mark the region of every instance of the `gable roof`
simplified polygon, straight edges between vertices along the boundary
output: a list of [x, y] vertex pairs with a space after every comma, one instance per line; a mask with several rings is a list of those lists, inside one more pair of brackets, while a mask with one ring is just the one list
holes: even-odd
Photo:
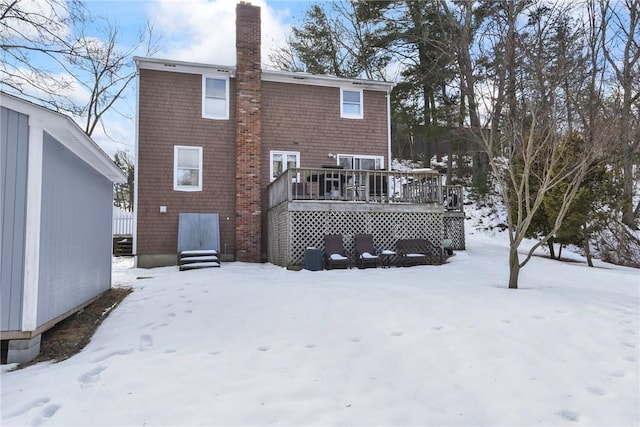
[[[328, 75], [316, 75], [308, 73], [270, 70], [262, 70], [262, 80], [267, 81], [297, 84], [344, 88], [349, 87], [356, 87], [369, 90], [389, 92], [393, 89], [396, 83], [374, 80], [345, 78]], [[138, 69], [147, 69], [161, 71], [187, 73], [193, 74], [222, 73], [228, 74], [230, 78], [235, 78], [236, 68], [233, 66], [227, 66], [190, 62], [143, 57], [134, 57], [135, 62]]]
[[101, 148], [87, 135], [82, 130], [72, 118], [0, 90], [0, 106], [29, 116], [29, 123], [30, 127], [37, 124], [45, 131], [90, 166], [113, 183], [126, 183], [127, 177], [123, 172]]

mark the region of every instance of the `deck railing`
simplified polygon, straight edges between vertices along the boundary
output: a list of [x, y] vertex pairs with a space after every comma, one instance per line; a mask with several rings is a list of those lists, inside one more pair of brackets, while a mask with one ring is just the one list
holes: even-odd
[[463, 212], [463, 187], [459, 185], [443, 185], [443, 201], [446, 211], [451, 212]]
[[432, 171], [403, 171], [359, 170], [324, 168], [289, 168], [268, 186], [269, 209], [285, 201], [330, 201], [388, 203], [408, 203], [412, 204], [435, 203], [442, 204], [446, 201], [446, 210], [462, 210], [462, 188], [458, 186], [442, 186], [440, 174]]

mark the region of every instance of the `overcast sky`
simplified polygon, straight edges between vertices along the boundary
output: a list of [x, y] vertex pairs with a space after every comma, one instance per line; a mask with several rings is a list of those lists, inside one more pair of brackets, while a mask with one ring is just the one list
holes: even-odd
[[[159, 58], [224, 65], [235, 65], [235, 8], [238, 1], [230, 0], [104, 0], [86, 0], [87, 6], [93, 14], [103, 17], [117, 24], [125, 48], [135, 43], [140, 29], [147, 20], [153, 23], [156, 33], [162, 35], [159, 52], [152, 56]], [[281, 0], [250, 0], [251, 4], [261, 7], [262, 32], [262, 56], [264, 65], [268, 65], [268, 54], [274, 46], [282, 45], [292, 25], [300, 21], [306, 9], [312, 4], [311, 0], [286, 1]], [[134, 155], [135, 121], [135, 84], [127, 95], [104, 120], [105, 129], [96, 129], [93, 138], [110, 157], [119, 149], [125, 149]], [[137, 54], [143, 56], [144, 52]]]

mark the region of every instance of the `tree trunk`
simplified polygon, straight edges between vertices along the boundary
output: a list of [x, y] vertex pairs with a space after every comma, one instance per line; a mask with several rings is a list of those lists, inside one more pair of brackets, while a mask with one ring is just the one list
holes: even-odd
[[563, 245], [564, 244], [560, 244], [558, 254], [558, 258], [556, 259], [561, 260], [561, 256]]
[[633, 205], [633, 170], [632, 151], [629, 143], [626, 143], [623, 147], [623, 189], [625, 197], [623, 199], [622, 218], [622, 222], [634, 230], [638, 229], [635, 223], [635, 219]]
[[583, 246], [588, 266], [590, 267], [594, 267], [590, 250], [590, 234], [585, 226], [583, 229], [584, 240], [583, 241]]
[[551, 259], [555, 259], [555, 250], [554, 245], [552, 240], [551, 239], [547, 242], [549, 249], [550, 253], [550, 257]]
[[510, 266], [509, 279], [509, 289], [518, 289], [518, 281], [520, 269], [519, 256], [518, 258], [517, 246], [514, 247], [512, 243], [510, 250], [510, 258], [509, 262]]

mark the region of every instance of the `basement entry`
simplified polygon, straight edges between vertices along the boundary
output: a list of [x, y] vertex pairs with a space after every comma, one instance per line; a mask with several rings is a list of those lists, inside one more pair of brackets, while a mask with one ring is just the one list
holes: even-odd
[[178, 246], [178, 264], [180, 270], [184, 270], [200, 268], [220, 267], [220, 260], [219, 255], [220, 247], [219, 214], [215, 213], [179, 213]]

